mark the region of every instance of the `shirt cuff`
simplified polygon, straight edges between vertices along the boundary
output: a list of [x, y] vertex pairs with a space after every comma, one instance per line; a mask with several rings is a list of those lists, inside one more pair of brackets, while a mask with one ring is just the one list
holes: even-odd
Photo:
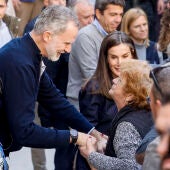
[[96, 128], [94, 127], [87, 133], [89, 134]]

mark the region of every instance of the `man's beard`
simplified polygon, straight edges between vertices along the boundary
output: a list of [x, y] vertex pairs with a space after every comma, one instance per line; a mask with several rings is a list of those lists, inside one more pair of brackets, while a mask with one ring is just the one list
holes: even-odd
[[49, 54], [48, 52], [48, 57], [47, 58], [52, 61], [54, 62], [59, 60], [61, 54], [59, 53], [55, 54], [57, 53], [54, 54], [54, 53]]
[[59, 52], [55, 52], [57, 51], [53, 49], [56, 49], [52, 46], [54, 45], [48, 45], [47, 47], [46, 45], [47, 58], [52, 61], [54, 62], [59, 60], [61, 53]]

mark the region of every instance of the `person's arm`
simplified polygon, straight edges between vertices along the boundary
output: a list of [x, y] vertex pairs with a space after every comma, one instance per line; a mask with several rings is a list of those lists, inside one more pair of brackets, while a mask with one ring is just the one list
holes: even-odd
[[64, 97], [62, 93], [58, 90], [57, 90], [55, 86], [45, 71], [41, 77], [39, 88], [38, 98], [38, 102], [46, 109], [48, 110], [50, 115], [54, 121], [57, 120], [55, 119], [63, 121], [66, 124], [72, 128], [85, 133], [88, 133], [93, 127], [89, 122], [81, 113], [76, 110], [74, 106], [69, 103]]
[[[117, 158], [104, 155], [94, 151], [95, 149], [91, 147], [91, 144], [89, 143], [90, 146], [87, 145], [88, 149], [84, 150], [85, 151], [81, 154], [85, 157], [88, 158], [88, 162], [97, 169], [100, 170], [104, 169], [106, 170], [115, 169], [115, 166], [118, 170], [137, 169], [138, 167], [138, 165], [135, 160], [135, 153], [138, 146], [141, 141], [141, 138], [139, 134], [131, 123], [123, 122], [118, 125], [113, 143]], [[89, 152], [89, 148], [92, 148], [92, 149]]]
[[[44, 107], [45, 108], [50, 111], [51, 115], [54, 120], [56, 119], [59, 120], [59, 119], [65, 123], [72, 128], [76, 129], [81, 132], [88, 133], [96, 138], [100, 143], [99, 145], [101, 149], [101, 151], [104, 149], [106, 144], [107, 136], [103, 135], [95, 129], [94, 128], [89, 122], [81, 113], [76, 110], [74, 106], [69, 103], [60, 92], [56, 88], [47, 74], [44, 72], [41, 78], [40, 83], [39, 91], [38, 100]], [[85, 140], [88, 136], [89, 135], [85, 136], [84, 135], [83, 133], [84, 139], [84, 141], [82, 136], [80, 139], [80, 141], [76, 144], [80, 145], [84, 144]]]
[[[11, 132], [13, 138], [19, 145], [23, 146], [39, 148], [46, 148], [65, 147], [69, 145], [70, 141], [70, 131], [66, 130], [61, 130], [46, 128], [36, 125], [33, 121], [35, 116], [34, 111], [35, 103], [37, 99], [38, 81], [38, 74], [36, 77], [36, 72], [31, 65], [27, 65], [16, 63], [12, 60], [8, 62], [8, 66], [6, 65], [2, 68], [3, 72], [1, 72], [3, 83], [3, 99], [8, 121]], [[63, 104], [59, 103], [59, 107], [54, 107], [54, 111], [56, 115], [58, 110], [60, 110], [60, 106], [62, 105], [61, 109], [63, 109], [62, 115], [58, 114], [64, 117], [64, 113], [67, 115], [72, 112], [70, 119], [71, 121], [73, 115], [73, 123], [76, 122], [83, 123], [79, 127], [87, 133], [92, 127], [81, 115], [79, 119], [79, 113], [74, 109], [67, 109], [71, 107], [68, 103], [63, 101]], [[49, 92], [51, 98], [44, 100], [47, 101], [52, 101], [52, 105], [58, 105], [58, 101], [56, 99], [57, 92], [50, 93], [50, 88], [47, 88], [47, 93]], [[83, 139], [90, 136], [82, 133], [78, 137], [77, 144], [82, 144]], [[66, 108], [66, 111], [65, 113], [63, 108]], [[50, 87], [53, 89], [54, 84]], [[61, 97], [61, 101], [62, 99], [61, 95], [57, 97]]]
[[4, 65], [5, 69], [3, 68], [4, 73], [1, 73], [3, 81], [3, 98], [5, 109], [4, 107], [7, 117], [12, 136], [16, 142], [22, 146], [41, 148], [50, 148], [61, 147], [69, 145], [70, 139], [70, 132], [65, 130], [59, 131], [55, 129], [45, 128], [37, 125], [33, 122], [34, 118], [34, 111], [35, 103], [37, 99], [36, 92], [37, 84], [36, 80], [34, 76], [35, 74], [34, 70], [31, 66], [27, 66], [20, 64], [12, 62], [8, 62], [8, 66]]
[[[96, 138], [100, 143], [101, 150], [103, 150], [106, 144], [107, 136], [97, 131], [81, 113], [76, 110], [74, 106], [69, 103], [60, 92], [56, 88], [47, 74], [44, 72], [41, 78], [40, 82], [40, 86], [39, 91], [38, 100], [42, 105], [45, 108], [51, 112], [48, 113], [51, 113], [51, 118], [52, 116], [53, 120], [57, 119], [58, 120], [59, 119], [64, 122], [69, 126], [72, 128], [76, 129], [79, 131], [86, 133], [88, 133]], [[81, 145], [82, 141], [83, 143], [87, 140], [82, 140], [77, 144]]]

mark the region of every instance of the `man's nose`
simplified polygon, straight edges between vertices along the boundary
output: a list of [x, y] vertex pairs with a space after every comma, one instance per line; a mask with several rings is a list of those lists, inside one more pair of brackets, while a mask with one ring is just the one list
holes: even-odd
[[123, 17], [118, 15], [115, 19], [115, 20], [117, 23], [121, 23], [122, 18]]
[[142, 32], [143, 31], [146, 29], [146, 28], [147, 27], [142, 25], [140, 28]]
[[117, 60], [117, 64], [121, 64], [122, 60], [122, 58], [118, 58]]

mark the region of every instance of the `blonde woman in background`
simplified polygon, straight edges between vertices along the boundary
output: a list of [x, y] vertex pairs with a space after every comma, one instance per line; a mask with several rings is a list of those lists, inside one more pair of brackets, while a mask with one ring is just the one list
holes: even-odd
[[160, 64], [162, 61], [162, 55], [160, 52], [158, 55], [157, 44], [158, 43], [149, 40], [149, 32], [147, 15], [146, 14], [142, 9], [138, 8], [130, 8], [125, 14], [122, 20], [121, 29], [121, 31], [125, 32], [127, 34], [133, 39], [139, 60], [146, 60], [151, 64]]

